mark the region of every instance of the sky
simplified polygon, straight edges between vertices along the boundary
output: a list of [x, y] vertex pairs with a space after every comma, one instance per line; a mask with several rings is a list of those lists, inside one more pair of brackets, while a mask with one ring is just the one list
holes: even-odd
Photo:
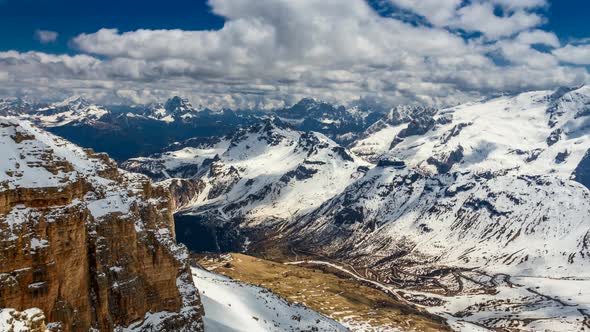
[[118, 0], [0, 0], [0, 97], [23, 97], [39, 100], [59, 100], [75, 94], [100, 103], [144, 103], [164, 100], [173, 95], [187, 96], [193, 103], [218, 108], [273, 108], [291, 104], [304, 97], [314, 97], [345, 105], [359, 99], [380, 100], [390, 104], [417, 103], [449, 105], [500, 94], [590, 84], [590, 24], [586, 23], [590, 2], [585, 0], [182, 0]]

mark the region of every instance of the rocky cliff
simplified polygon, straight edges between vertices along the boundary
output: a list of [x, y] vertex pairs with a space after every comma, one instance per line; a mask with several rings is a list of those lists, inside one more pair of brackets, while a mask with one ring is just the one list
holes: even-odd
[[175, 242], [172, 214], [173, 203], [167, 190], [160, 187], [153, 187], [147, 177], [118, 170], [116, 164], [105, 155], [85, 150], [33, 127], [30, 123], [0, 118], [0, 254], [0, 307], [16, 309], [2, 311], [2, 315], [10, 315], [15, 323], [32, 321], [26, 315], [28, 309], [37, 308], [42, 312], [35, 312], [33, 329], [43, 325], [39, 318], [44, 316], [49, 330], [84, 331], [94, 328], [103, 331], [202, 331], [202, 307], [189, 270], [186, 249]]

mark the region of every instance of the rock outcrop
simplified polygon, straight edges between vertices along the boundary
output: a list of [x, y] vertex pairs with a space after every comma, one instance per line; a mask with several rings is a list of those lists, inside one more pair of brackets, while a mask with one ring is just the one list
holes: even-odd
[[[185, 248], [176, 244], [172, 217], [173, 205], [168, 191], [162, 187], [153, 187], [147, 177], [118, 170], [116, 165], [108, 156], [83, 149], [33, 127], [30, 123], [0, 118], [0, 260], [0, 307], [7, 308], [2, 313], [20, 319], [30, 326], [29, 330], [41, 330], [45, 321], [49, 330], [76, 331], [87, 331], [92, 328], [102, 331], [124, 330], [139, 331], [199, 331], [203, 329], [201, 304], [191, 276]], [[31, 308], [39, 308], [32, 317], [21, 313], [30, 313]]]
[[198, 195], [205, 189], [206, 185], [204, 182], [199, 179], [190, 179], [174, 178], [158, 183], [158, 185], [170, 191], [171, 195], [172, 193], [174, 211], [180, 210], [190, 204], [191, 200]]
[[0, 331], [21, 331], [40, 332], [44, 332], [48, 329], [45, 323], [45, 317], [41, 311], [41, 310], [34, 308], [35, 309], [30, 309], [20, 312], [13, 309], [0, 309]]
[[590, 148], [585, 154], [581, 161], [577, 166], [572, 175], [572, 179], [580, 183], [586, 187], [590, 189]]

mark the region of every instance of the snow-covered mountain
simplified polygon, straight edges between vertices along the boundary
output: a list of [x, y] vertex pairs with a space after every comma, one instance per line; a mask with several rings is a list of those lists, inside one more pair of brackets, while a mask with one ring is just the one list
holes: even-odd
[[432, 263], [465, 267], [481, 267], [492, 271], [551, 276], [587, 275], [590, 262], [590, 191], [588, 187], [588, 152], [590, 148], [590, 87], [585, 86], [575, 89], [524, 93], [513, 97], [503, 97], [441, 110], [435, 114], [429, 112], [424, 129], [407, 132], [414, 122], [385, 127], [393, 136], [377, 131], [365, 138], [363, 142], [389, 137], [390, 147], [384, 152], [374, 168], [340, 194], [294, 224], [289, 235], [302, 238], [299, 244], [316, 248], [321, 245], [320, 252], [352, 257], [385, 266], [396, 264]]
[[419, 168], [432, 173], [441, 173], [459, 171], [476, 172], [518, 168], [518, 172], [525, 174], [550, 174], [566, 178], [570, 176], [590, 147], [590, 85], [571, 90], [545, 91], [524, 93], [514, 97], [501, 97], [481, 103], [472, 103], [440, 111], [434, 118], [434, 124], [426, 134], [401, 137], [397, 135], [388, 154], [404, 161], [411, 167]]
[[156, 178], [171, 177], [188, 177], [197, 179], [201, 185], [198, 191], [190, 201], [185, 204], [184, 212], [192, 214], [215, 213], [216, 217], [226, 220], [237, 218], [245, 218], [254, 224], [263, 221], [289, 219], [309, 212], [326, 200], [341, 192], [351, 182], [362, 175], [369, 164], [353, 156], [346, 150], [321, 134], [296, 131], [278, 119], [268, 119], [260, 123], [241, 130], [235, 134], [225, 138], [196, 144], [148, 158], [133, 158], [122, 165], [127, 169], [140, 172]]
[[359, 103], [347, 108], [311, 98], [304, 98], [294, 105], [290, 107], [273, 112], [276, 116], [292, 125], [295, 129], [303, 131], [312, 131], [321, 133], [341, 144], [348, 144], [355, 140], [357, 136], [383, 116], [384, 110], [377, 106], [365, 103]]
[[9, 98], [5, 99], [0, 99], [0, 116], [17, 116], [35, 109], [35, 108], [39, 106], [34, 103], [30, 102], [23, 98]]
[[[195, 109], [188, 99], [175, 96], [167, 101], [164, 105], [159, 103], [147, 105], [144, 109], [139, 112], [139, 115], [152, 119], [165, 122], [173, 122], [185, 119], [189, 119], [196, 116], [196, 113], [203, 110], [201, 108]], [[134, 116], [134, 113], [130, 113], [129, 116]]]
[[78, 96], [73, 96], [61, 102], [54, 103], [47, 105], [30, 108], [20, 113], [19, 117], [29, 120], [38, 126], [46, 128], [57, 127], [68, 125], [93, 124], [109, 113], [107, 109], [101, 106], [95, 105], [83, 98]]
[[287, 238], [300, 248], [312, 248], [343, 259], [352, 259], [381, 267], [406, 262], [473, 267], [516, 273], [558, 276], [583, 274], [589, 264], [590, 205], [588, 183], [590, 170], [590, 87], [524, 93], [516, 96], [506, 96], [440, 110], [416, 106], [395, 107], [367, 130], [363, 136], [352, 148], [356, 156], [320, 134], [292, 131], [277, 121], [268, 121], [225, 138], [199, 141], [150, 158], [134, 159], [125, 164], [128, 169], [145, 173], [157, 179], [172, 178], [190, 178], [191, 184], [168, 179], [167, 184], [181, 189], [183, 212], [207, 216], [211, 219], [238, 222], [241, 227], [264, 227], [279, 232], [279, 238]]
[[436, 113], [438, 109], [417, 105], [402, 105], [391, 109], [380, 119], [365, 130], [351, 146], [351, 151], [357, 155], [369, 161], [374, 162], [390, 149], [396, 137], [403, 137], [423, 134], [432, 128], [435, 124], [433, 117]]
[[590, 146], [587, 136], [590, 128], [590, 87], [584, 86], [577, 89], [531, 92], [512, 97], [507, 96], [486, 101], [470, 103], [438, 111], [417, 107], [409, 110], [405, 108], [392, 110], [387, 117], [379, 121], [369, 128], [361, 139], [350, 148], [352, 152], [374, 162], [382, 158], [396, 158], [404, 161], [410, 167], [415, 167], [429, 173], [444, 173], [452, 171], [490, 171], [513, 168], [519, 168], [521, 172], [528, 174], [557, 174], [568, 177], [577, 166]]

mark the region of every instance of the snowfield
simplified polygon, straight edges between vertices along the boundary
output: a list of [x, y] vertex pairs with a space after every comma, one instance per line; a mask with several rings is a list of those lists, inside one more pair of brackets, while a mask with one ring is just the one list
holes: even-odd
[[[457, 331], [490, 331], [494, 328], [521, 331], [557, 331], [564, 332], [587, 331], [590, 318], [590, 279], [580, 279], [576, 280], [522, 277], [512, 278], [513, 284], [501, 284], [497, 289], [497, 293], [489, 294], [476, 294], [456, 296], [451, 298], [441, 298], [447, 302], [443, 306], [429, 309], [434, 313], [439, 314], [448, 319], [449, 324]], [[482, 324], [491, 328], [483, 328]]]
[[458, 171], [480, 172], [515, 169], [522, 174], [549, 174], [569, 179], [572, 173], [590, 147], [590, 86], [585, 86], [569, 90], [527, 92], [514, 96], [505, 96], [482, 102], [474, 102], [439, 111], [434, 117], [434, 122], [425, 134], [403, 137], [387, 154], [405, 161], [408, 166], [422, 169], [431, 172], [440, 172], [431, 158], [444, 161], [452, 151], [456, 151], [461, 147], [462, 158], [451, 164], [447, 172]]
[[193, 279], [200, 293], [205, 312], [204, 321], [206, 331], [215, 332], [228, 332], [303, 331], [349, 331], [345, 327], [330, 319], [300, 305], [292, 304], [288, 302], [266, 289], [238, 282], [217, 274], [209, 272], [200, 268], [192, 268]]

